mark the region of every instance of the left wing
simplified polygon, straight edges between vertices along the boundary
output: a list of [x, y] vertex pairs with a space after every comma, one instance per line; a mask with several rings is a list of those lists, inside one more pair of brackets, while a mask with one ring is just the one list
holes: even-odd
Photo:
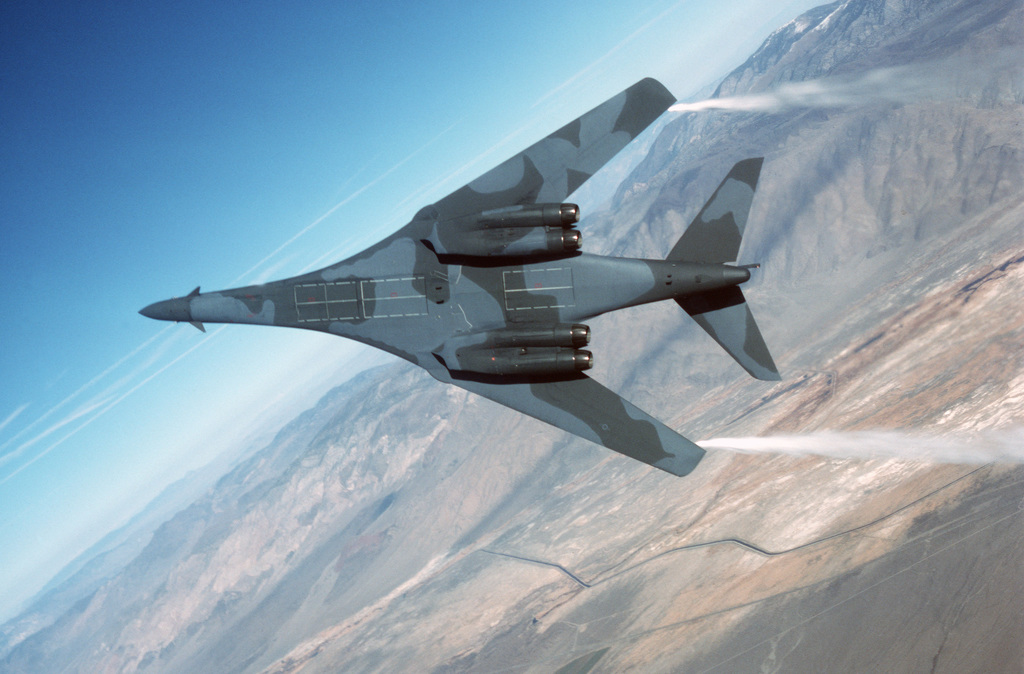
[[645, 78], [434, 204], [437, 219], [442, 221], [468, 214], [498, 208], [539, 203], [555, 203], [563, 201], [646, 128], [675, 102], [675, 97], [657, 80]]
[[704, 450], [596, 381], [584, 375], [574, 379], [558, 381], [511, 383], [498, 384], [473, 380], [450, 379], [451, 383], [620, 453], [675, 475], [684, 476], [690, 473], [705, 454]]

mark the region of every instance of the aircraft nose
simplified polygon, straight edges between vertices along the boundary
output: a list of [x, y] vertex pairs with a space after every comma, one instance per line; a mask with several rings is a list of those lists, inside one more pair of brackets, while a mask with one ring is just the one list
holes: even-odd
[[189, 300], [186, 298], [172, 298], [174, 299], [156, 302], [145, 307], [138, 312], [146, 317], [158, 320], [175, 321], [191, 321], [190, 315]]

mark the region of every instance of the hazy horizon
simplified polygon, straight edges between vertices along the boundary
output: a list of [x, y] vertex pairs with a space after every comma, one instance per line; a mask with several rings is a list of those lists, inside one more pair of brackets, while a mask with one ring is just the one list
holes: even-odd
[[4, 6], [3, 146], [8, 160], [0, 194], [6, 231], [2, 270], [13, 302], [3, 326], [2, 370], [7, 381], [0, 404], [0, 494], [4, 507], [1, 621], [10, 618], [70, 561], [139, 512], [161, 489], [241, 442], [255, 427], [296, 414], [312, 402], [304, 387], [325, 391], [344, 363], [361, 358], [363, 346], [316, 333], [221, 327], [202, 335], [187, 325], [160, 325], [135, 314], [143, 305], [202, 286], [209, 290], [301, 273], [344, 258], [399, 227], [421, 206], [438, 198], [644, 75], [657, 77], [682, 98], [735, 67], [773, 30], [817, 2], [791, 2], [769, 8], [752, 0], [728, 2], [657, 2], [643, 8], [618, 2], [553, 7], [543, 4], [436, 9], [384, 5], [372, 11], [326, 4], [241, 14], [204, 5], [127, 9], [10, 3]]

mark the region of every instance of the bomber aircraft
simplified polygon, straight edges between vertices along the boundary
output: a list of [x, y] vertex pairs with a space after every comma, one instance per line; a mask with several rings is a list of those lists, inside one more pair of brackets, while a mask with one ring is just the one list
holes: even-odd
[[322, 331], [374, 346], [418, 365], [442, 382], [453, 384], [677, 476], [688, 475], [705, 454], [704, 450], [585, 374], [594, 365], [585, 320], [629, 306], [673, 299], [754, 378], [778, 381], [779, 374], [738, 285], [750, 279], [750, 266], [734, 265], [764, 158], [752, 158], [737, 162], [664, 260], [616, 258], [580, 252], [579, 207], [566, 201], [571, 194], [671, 106], [676, 100], [659, 81], [644, 79], [437, 202], [421, 209], [406, 226], [364, 251], [321, 270], [278, 281], [203, 294], [198, 287], [187, 296], [154, 303], [139, 311], [149, 318], [190, 323], [202, 330], [207, 322], [271, 325]]

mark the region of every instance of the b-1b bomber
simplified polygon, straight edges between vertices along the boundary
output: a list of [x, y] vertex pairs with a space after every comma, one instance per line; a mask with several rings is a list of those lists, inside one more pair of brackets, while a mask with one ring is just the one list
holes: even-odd
[[665, 259], [628, 259], [581, 252], [580, 211], [567, 197], [676, 102], [668, 90], [654, 79], [644, 79], [432, 205], [422, 208], [407, 225], [370, 248], [324, 269], [279, 281], [215, 292], [199, 292], [149, 305], [139, 312], [150, 318], [191, 323], [202, 330], [204, 323], [237, 323], [291, 327], [326, 332], [374, 346], [420, 366], [441, 382], [456, 385], [674, 475], [688, 475], [703, 457], [704, 450], [587, 375], [595, 357], [586, 348], [592, 334], [585, 321], [605, 313], [645, 303], [672, 300], [684, 310], [752, 376], [768, 381], [780, 377], [739, 286], [750, 278], [750, 266], [735, 265], [763, 158], [744, 159], [733, 167]]

